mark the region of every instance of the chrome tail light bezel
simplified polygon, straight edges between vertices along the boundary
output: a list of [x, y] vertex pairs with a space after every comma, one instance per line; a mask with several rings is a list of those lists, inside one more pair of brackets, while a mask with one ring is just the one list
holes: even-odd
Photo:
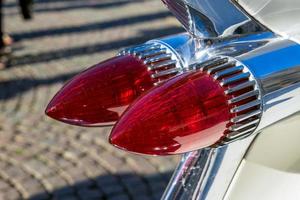
[[[206, 61], [200, 64], [195, 64], [192, 68], [203, 71], [212, 76], [215, 80], [219, 82], [222, 87], [224, 87], [225, 93], [228, 96], [238, 92], [238, 94], [228, 100], [228, 104], [232, 106], [231, 112], [235, 117], [231, 118], [230, 124], [227, 130], [225, 131], [226, 133], [225, 137], [214, 146], [216, 147], [226, 145], [233, 142], [250, 136], [256, 129], [260, 121], [262, 113], [262, 108], [261, 93], [258, 84], [252, 74], [247, 67], [240, 62], [231, 57], [216, 57]], [[245, 101], [250, 98], [252, 100]], [[246, 92], [245, 89], [249, 89]]]
[[127, 48], [120, 51], [118, 55], [131, 55], [143, 61], [143, 63], [147, 66], [148, 70], [152, 74], [151, 77], [154, 81], [154, 84], [157, 85], [183, 72], [184, 68], [177, 55], [167, 47], [165, 45], [155, 42], [149, 42], [144, 44], [132, 47]]

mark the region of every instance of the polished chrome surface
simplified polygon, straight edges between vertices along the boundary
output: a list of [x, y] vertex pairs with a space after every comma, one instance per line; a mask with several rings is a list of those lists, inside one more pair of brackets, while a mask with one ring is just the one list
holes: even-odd
[[294, 42], [284, 39], [279, 38], [257, 49], [242, 55], [235, 57], [249, 68], [256, 79], [259, 82], [262, 94], [263, 105], [263, 113], [262, 118], [257, 130], [258, 131], [296, 113], [300, 110], [300, 58], [300, 45]]
[[[270, 126], [300, 111], [300, 45], [295, 42], [279, 37], [269, 32], [246, 35], [242, 37], [220, 40], [209, 44], [198, 39], [185, 34], [154, 40], [159, 44], [163, 44], [179, 57], [186, 69], [189, 65], [189, 70], [195, 70], [200, 65], [214, 75], [216, 79], [223, 76], [223, 73], [215, 74], [220, 70], [228, 70], [224, 72], [230, 73], [240, 70], [240, 65], [244, 66], [248, 71], [232, 78], [232, 79], [222, 81], [222, 85], [225, 86], [243, 77], [245, 78], [250, 77], [249, 81], [227, 89], [225, 93], [229, 95], [235, 92], [240, 91], [246, 88], [255, 86], [254, 90], [243, 93], [241, 96], [231, 99], [229, 102], [233, 103], [253, 95], [260, 95], [260, 98], [247, 104], [233, 108], [232, 112], [237, 112], [261, 105], [262, 101], [262, 109], [257, 109], [237, 116], [230, 121], [235, 124], [240, 124], [230, 128], [232, 132], [228, 138], [232, 143], [221, 147], [202, 150], [184, 155], [162, 199], [210, 199], [214, 200], [223, 198], [238, 166], [253, 137], [266, 127]], [[256, 118], [244, 124], [239, 123], [252, 119]], [[228, 63], [228, 57], [232, 59]], [[245, 131], [242, 129], [249, 126]], [[260, 123], [257, 116], [260, 116]], [[232, 65], [232, 69], [227, 68]], [[240, 63], [236, 66], [235, 62]]]
[[[300, 106], [299, 93], [300, 75], [300, 45], [295, 42], [279, 37], [269, 32], [263, 33], [251, 34], [236, 38], [225, 39], [208, 44], [187, 34], [180, 34], [173, 36], [150, 41], [150, 42], [162, 45], [172, 52], [180, 61], [184, 69], [194, 70], [197, 65], [201, 64], [203, 68], [214, 65], [219, 67], [210, 69], [209, 73], [213, 73], [215, 69], [225, 69], [228, 64], [225, 60], [219, 58], [230, 57], [243, 65], [247, 69], [249, 74], [243, 73], [220, 82], [224, 86], [242, 78], [252, 77], [249, 82], [241, 84], [235, 87], [229, 87], [226, 91], [227, 94], [233, 93], [253, 85], [257, 87], [253, 92], [239, 98], [254, 94], [260, 91], [261, 97], [263, 104], [262, 117], [256, 132], [263, 128], [272, 124], [298, 111]], [[250, 111], [252, 112], [239, 116], [233, 120], [238, 122], [257, 114], [258, 111]], [[259, 105], [260, 102], [255, 102], [241, 107], [237, 107], [234, 111], [242, 110], [252, 106]], [[230, 101], [237, 101], [236, 98]]]
[[139, 46], [131, 47], [120, 51], [119, 55], [130, 55], [134, 56], [143, 61], [145, 65], [147, 65], [149, 71], [153, 72], [152, 73], [151, 77], [155, 80], [155, 84], [158, 84], [170, 78], [183, 72], [184, 70], [183, 66], [180, 60], [177, 55], [173, 53], [170, 49], [162, 44], [157, 43], [153, 42], [149, 42]]
[[219, 56], [226, 56], [235, 57], [249, 52], [267, 44], [272, 42], [276, 37], [273, 33], [269, 32], [260, 33], [247, 35], [240, 37], [238, 37], [216, 40], [212, 42], [192, 37], [190, 34], [186, 33], [179, 34], [163, 38], [156, 39], [149, 41], [152, 43], [160, 44], [166, 47], [175, 54], [184, 68], [191, 68], [195, 64], [202, 62], [205, 62], [211, 59], [214, 59]]
[[225, 146], [218, 148], [204, 149], [183, 155], [181, 161], [176, 169], [174, 174], [161, 200], [204, 200], [208, 199], [215, 200], [221, 200], [225, 196], [226, 192], [243, 157], [254, 137], [248, 137], [247, 139]]
[[[243, 93], [239, 96], [229, 100], [229, 103], [233, 103], [253, 95], [254, 97], [261, 96], [257, 100], [231, 109], [234, 112], [247, 111], [251, 108], [262, 105], [262, 109], [255, 109], [237, 116], [231, 120], [234, 125], [230, 127], [231, 134], [224, 139], [224, 143], [231, 142], [231, 144], [210, 149], [206, 149], [199, 152], [195, 152], [185, 155], [181, 164], [175, 173], [174, 177], [165, 193], [163, 199], [187, 199], [191, 197], [193, 199], [220, 199], [224, 196], [232, 178], [243, 156], [243, 152], [248, 148], [249, 140], [254, 137], [264, 128], [272, 125], [277, 122], [287, 118], [293, 114], [300, 111], [300, 45], [295, 42], [279, 37], [269, 32], [251, 34], [241, 37], [224, 39], [210, 43], [204, 41], [193, 37], [188, 34], [180, 34], [150, 41], [146, 44], [130, 51], [130, 53], [140, 57], [142, 51], [146, 56], [151, 54], [155, 57], [159, 56], [159, 63], [149, 66], [149, 69], [159, 68], [169, 64], [174, 65], [174, 62], [180, 66], [182, 71], [189, 69], [194, 70], [200, 65], [203, 70], [206, 70], [218, 80], [224, 87], [229, 85], [235, 81], [245, 78], [250, 78], [247, 82], [226, 89], [225, 93], [229, 95], [249, 87], [253, 87], [255, 89]], [[243, 73], [231, 76], [231, 78], [223, 79], [224, 74], [238, 72], [240, 71], [243, 65]], [[172, 59], [168, 60], [171, 54]], [[143, 51], [148, 51], [152, 53], [147, 53]], [[160, 56], [161, 51], [164, 56]], [[221, 159], [222, 151], [224, 155]], [[261, 116], [259, 122], [258, 116]]]
[[197, 40], [187, 33], [181, 33], [179, 34], [178, 34], [162, 38], [156, 39], [149, 41], [149, 43], [153, 43], [162, 45], [163, 46], [167, 47], [168, 50], [172, 51], [172, 52], [178, 59], [182, 66], [187, 70], [189, 66], [194, 58], [195, 54], [195, 52], [199, 49]]
[[229, 0], [163, 0], [166, 4], [170, 10], [190, 33], [199, 38], [214, 39], [214, 38], [253, 33], [258, 32], [265, 30], [266, 29], [254, 21], [238, 8]]

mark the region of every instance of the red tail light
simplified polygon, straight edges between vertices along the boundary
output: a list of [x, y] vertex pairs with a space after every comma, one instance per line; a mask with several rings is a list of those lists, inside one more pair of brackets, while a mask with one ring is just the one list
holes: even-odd
[[[110, 142], [117, 147], [130, 151], [144, 154], [159, 155], [164, 155], [182, 153], [214, 145], [226, 140], [228, 136], [233, 137], [242, 134], [247, 134], [253, 130], [257, 123], [257, 115], [259, 115], [259, 103], [255, 102], [258, 94], [253, 88], [253, 83], [248, 81], [250, 74], [247, 72], [243, 73], [243, 66], [235, 66], [234, 63], [221, 63], [215, 62], [222, 65], [209, 65], [210, 69], [204, 69], [186, 73], [172, 79], [166, 83], [150, 91], [130, 106], [113, 129], [110, 138]], [[223, 62], [227, 60], [220, 60]]]
[[128, 55], [117, 57], [98, 64], [73, 78], [70, 82], [65, 85], [52, 100], [49, 104], [46, 110], [47, 115], [55, 119], [68, 123], [76, 125], [83, 125], [87, 126], [96, 125], [104, 125], [116, 121], [125, 108], [136, 98], [143, 92], [150, 89], [154, 83], [146, 66], [142, 61]]
[[124, 51], [122, 56], [117, 57], [98, 64], [73, 78], [70, 82], [66, 84], [50, 102], [46, 110], [46, 114], [53, 118], [69, 124], [84, 126], [99, 126], [112, 125], [120, 116], [130, 103], [143, 93], [151, 88], [157, 83], [177, 74], [180, 70], [176, 66], [176, 61], [171, 59], [172, 55], [166, 52], [166, 49], [158, 45], [147, 44], [133, 48]]
[[201, 72], [191, 73], [182, 75], [154, 90], [135, 103], [125, 114], [117, 124], [113, 131], [110, 139], [112, 144], [130, 151], [154, 155], [180, 153], [196, 149], [209, 146], [217, 142], [223, 135], [231, 116], [227, 98], [221, 86], [209, 76]]

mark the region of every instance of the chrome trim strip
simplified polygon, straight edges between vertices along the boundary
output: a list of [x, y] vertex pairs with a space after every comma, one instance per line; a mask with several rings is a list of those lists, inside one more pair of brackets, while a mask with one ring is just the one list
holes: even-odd
[[164, 52], [163, 54], [157, 55], [153, 57], [150, 57], [144, 60], [144, 64], [150, 64], [158, 62], [158, 61], [167, 60], [171, 59], [172, 55], [173, 54], [167, 53], [165, 54]]
[[227, 89], [225, 92], [225, 94], [231, 94], [238, 91], [246, 88], [251, 86], [255, 86], [256, 82], [253, 80], [251, 81], [240, 84], [237, 86], [232, 87]]
[[[235, 61], [232, 61], [225, 63], [221, 65], [214, 64], [201, 69], [203, 71], [207, 70], [208, 75], [209, 74], [212, 74], [218, 71], [225, 69], [229, 67], [235, 66], [236, 62]], [[221, 62], [216, 62], [219, 63], [224, 61], [219, 61]]]
[[161, 54], [165, 54], [167, 51], [167, 49], [165, 48], [157, 48], [159, 49], [154, 49], [150, 51], [143, 53], [142, 53], [138, 56], [140, 59], [144, 59], [148, 57], [156, 56]]
[[[210, 67], [222, 66], [225, 64], [226, 65], [228, 61], [228, 58], [224, 57], [226, 58], [215, 57], [215, 58], [210, 59], [201, 63], [200, 66], [201, 64], [200, 69], [202, 70], [206, 70]], [[234, 64], [236, 63], [231, 63]], [[199, 65], [198, 63], [197, 65]]]
[[260, 100], [255, 100], [257, 101], [253, 101], [249, 103], [236, 107], [235, 107], [231, 109], [231, 113], [236, 113], [241, 112], [247, 110], [256, 106], [258, 106], [262, 103], [261, 102]]
[[157, 64], [152, 64], [149, 68], [149, 70], [156, 70], [162, 68], [168, 67], [170, 65], [176, 65], [177, 61], [173, 60], [166, 60], [168, 61], [164, 61]]
[[244, 68], [243, 66], [238, 66], [234, 67], [231, 68], [227, 69], [226, 69], [222, 71], [218, 72], [215, 73], [214, 78], [215, 79], [217, 80], [218, 79], [226, 77], [224, 76], [232, 75], [239, 72], [242, 72]]
[[231, 135], [223, 140], [221, 143], [224, 145], [231, 144], [231, 143], [239, 141], [245, 139], [250, 136], [253, 135], [253, 131], [255, 131], [256, 127], [252, 127], [252, 128], [245, 130], [247, 131], [239, 132], [233, 132], [232, 135]]
[[256, 120], [252, 120], [246, 123], [242, 124], [238, 124], [232, 125], [233, 126], [229, 127], [229, 130], [236, 132], [241, 131], [241, 130], [253, 125], [255, 125], [254, 129], [258, 123], [259, 123], [260, 119], [254, 119]]
[[236, 82], [246, 79], [247, 79], [252, 75], [248, 72], [240, 74], [234, 76], [227, 79], [222, 80], [220, 84], [222, 85], [220, 86], [227, 86]]
[[155, 79], [165, 76], [173, 74], [177, 74], [178, 72], [178, 70], [176, 69], [168, 69], [170, 70], [165, 70], [161, 72], [157, 72], [157, 73], [151, 75], [151, 77]]
[[239, 123], [240, 122], [248, 119], [254, 116], [260, 115], [262, 112], [261, 110], [255, 110], [255, 111], [245, 114], [241, 115], [231, 119], [231, 122], [235, 123]]
[[173, 176], [161, 200], [210, 200], [221, 200], [225, 196], [226, 192], [243, 157], [254, 137], [252, 136], [244, 140], [233, 143], [229, 145], [218, 148], [209, 148], [196, 151], [183, 155], [181, 161], [177, 167]]
[[251, 97], [257, 96], [256, 97], [259, 95], [259, 91], [258, 90], [254, 90], [249, 92], [248, 92], [241, 95], [233, 98], [228, 101], [230, 104], [237, 103]]

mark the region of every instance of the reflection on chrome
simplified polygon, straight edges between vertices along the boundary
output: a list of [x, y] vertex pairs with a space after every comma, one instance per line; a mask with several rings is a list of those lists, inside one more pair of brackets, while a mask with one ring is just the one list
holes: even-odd
[[202, 200], [207, 199], [218, 200], [223, 198], [232, 179], [247, 149], [253, 138], [251, 137], [238, 143], [234, 143], [230, 145], [219, 148], [209, 148], [185, 154], [182, 158], [161, 200], [171, 200], [175, 199], [178, 200], [195, 199]]
[[235, 5], [229, 0], [164, 0], [169, 8], [188, 31], [195, 36], [199, 38], [209, 38], [211, 39], [219, 37], [225, 37], [235, 35], [247, 34], [252, 33], [259, 32], [266, 29], [254, 21], [243, 12]]
[[198, 65], [207, 61], [221, 56], [230, 57], [241, 63], [247, 68], [254, 78], [260, 91], [262, 103], [260, 121], [258, 126], [249, 137], [243, 138], [228, 145], [217, 148], [209, 148], [185, 154], [175, 172], [171, 181], [162, 199], [166, 200], [181, 199], [193, 199], [208, 200], [223, 199], [227, 191], [243, 157], [249, 146], [253, 140], [262, 130], [288, 118], [292, 115], [300, 111], [300, 45], [297, 43], [279, 36], [269, 31], [250, 18], [245, 14], [229, 0], [177, 0], [173, 1], [165, 0], [167, 4], [172, 2], [173, 13], [176, 9], [176, 5], [181, 5], [183, 4], [190, 18], [180, 18], [185, 27], [192, 35], [185, 33], [169, 37], [151, 41], [152, 42], [162, 44], [167, 47], [180, 58], [185, 70], [194, 70]]
[[196, 65], [217, 57], [222, 56], [230, 57], [242, 63], [251, 73], [257, 82], [259, 87], [263, 104], [261, 120], [258, 127], [251, 136], [233, 143], [224, 147], [204, 149], [184, 155], [180, 164], [175, 172], [172, 180], [164, 195], [163, 199], [222, 199], [224, 196], [238, 167], [240, 162], [252, 141], [255, 136], [265, 128], [273, 125], [279, 121], [283, 120], [300, 111], [300, 44], [280, 37], [270, 32], [260, 32], [260, 33], [244, 35], [239, 37], [234, 37], [225, 39], [215, 40], [211, 43], [192, 37], [187, 34], [183, 34], [152, 41], [163, 44], [179, 55], [186, 69], [194, 70]]
[[[294, 88], [300, 81], [299, 77], [300, 69], [300, 45], [294, 42], [277, 36], [269, 32], [262, 32], [264, 33], [252, 34], [237, 38], [222, 40], [208, 45], [186, 34], [181, 34], [157, 40], [150, 41], [162, 44], [167, 47], [181, 58], [184, 67], [193, 69], [195, 65], [219, 56], [226, 56], [234, 58], [246, 66], [259, 84], [264, 104], [262, 121], [259, 127], [263, 128], [276, 122], [275, 119], [271, 121], [263, 115], [267, 115], [271, 109], [268, 102], [286, 90], [290, 91], [294, 91], [296, 99], [298, 91]], [[285, 109], [287, 113], [286, 115], [290, 115], [298, 110], [298, 103], [289, 105], [290, 109]], [[285, 101], [281, 101], [276, 104], [278, 106], [283, 103], [287, 104], [295, 100], [293, 98], [289, 98]], [[281, 120], [282, 114], [274, 116], [278, 116], [276, 120]]]

